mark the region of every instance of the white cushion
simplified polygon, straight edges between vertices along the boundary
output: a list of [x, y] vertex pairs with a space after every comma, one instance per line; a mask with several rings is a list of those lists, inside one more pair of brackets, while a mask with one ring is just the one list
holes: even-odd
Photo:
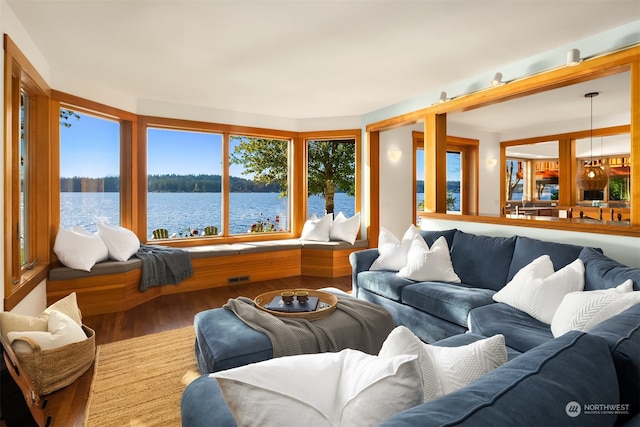
[[56, 237], [53, 250], [60, 262], [67, 267], [79, 270], [88, 271], [97, 263], [108, 259], [108, 251], [102, 239], [97, 235], [81, 229], [83, 231], [69, 230], [59, 227]]
[[423, 400], [426, 402], [461, 388], [507, 362], [508, 358], [506, 347], [503, 335], [497, 335], [462, 346], [456, 347], [442, 347], [424, 343], [407, 328], [403, 326], [398, 326], [389, 335], [385, 341], [379, 353], [380, 357], [391, 357], [402, 354], [417, 355], [423, 383]]
[[8, 337], [13, 349], [17, 352], [31, 352], [31, 347], [24, 341], [14, 340], [25, 337], [33, 340], [39, 345], [41, 350], [49, 350], [85, 340], [87, 337], [81, 326], [68, 316], [55, 310], [49, 312], [48, 321], [48, 332], [40, 331], [35, 331], [9, 332]]
[[554, 273], [552, 261], [548, 255], [542, 255], [516, 273], [512, 280], [493, 296], [494, 301], [505, 303], [528, 314], [538, 320], [547, 324], [551, 324], [554, 315], [564, 296], [569, 293], [583, 290], [585, 269], [582, 260], [577, 259]]
[[210, 374], [219, 383], [222, 394], [237, 424], [246, 426], [279, 427], [290, 425], [322, 427], [327, 426], [373, 426], [398, 412], [420, 404], [422, 400], [420, 375], [416, 356], [402, 355], [386, 358], [369, 355], [356, 350], [347, 349], [337, 353], [324, 353], [282, 357]]
[[417, 281], [440, 281], [456, 283], [462, 282], [452, 267], [448, 244], [444, 236], [439, 237], [430, 248], [422, 237], [419, 235], [413, 238], [410, 245], [407, 256], [407, 264], [398, 272], [398, 276]]
[[44, 310], [43, 315], [49, 315], [51, 311], [57, 311], [64, 314], [72, 319], [80, 326], [82, 326], [82, 315], [77, 303], [77, 297], [75, 292], [73, 292], [65, 297], [57, 301]]
[[320, 218], [313, 214], [305, 223], [301, 235], [301, 240], [318, 241], [326, 242], [330, 241], [330, 233], [333, 222], [333, 218], [332, 214], [328, 214]]
[[601, 290], [569, 293], [564, 297], [553, 318], [550, 328], [555, 338], [571, 330], [587, 331], [599, 323], [616, 315], [636, 304], [640, 303], [640, 291], [633, 291], [633, 283], [631, 278], [615, 288]]
[[118, 261], [126, 261], [140, 249], [140, 242], [135, 233], [123, 227], [106, 224], [98, 224], [98, 234], [108, 248], [109, 258]]
[[356, 213], [352, 218], [347, 218], [341, 211], [333, 222], [330, 232], [330, 239], [335, 240], [348, 242], [353, 245], [354, 244], [360, 229], [360, 213]]
[[378, 241], [378, 258], [371, 264], [370, 271], [383, 270], [398, 271], [406, 265], [408, 252], [412, 241], [415, 236], [421, 237], [416, 227], [412, 223], [404, 234], [401, 240], [394, 235], [387, 229], [381, 226]]

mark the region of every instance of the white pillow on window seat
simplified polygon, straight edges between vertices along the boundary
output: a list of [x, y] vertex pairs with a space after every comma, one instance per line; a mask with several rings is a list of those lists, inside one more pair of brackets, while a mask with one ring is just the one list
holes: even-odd
[[71, 230], [59, 227], [56, 237], [53, 250], [60, 262], [67, 267], [79, 270], [88, 271], [98, 262], [104, 261], [108, 259], [108, 251], [107, 247], [101, 238], [97, 235], [84, 230], [80, 228], [75, 228]]
[[315, 213], [305, 222], [301, 235], [301, 240], [326, 242], [330, 241], [330, 234], [333, 221], [333, 214], [328, 214], [320, 218], [318, 218]]
[[356, 213], [352, 218], [347, 218], [341, 211], [334, 219], [330, 232], [330, 240], [344, 241], [353, 245], [354, 244], [360, 229], [360, 213]]
[[102, 223], [103, 224], [98, 224], [98, 234], [104, 242], [108, 249], [110, 259], [118, 261], [126, 261], [140, 249], [140, 242], [136, 235], [132, 231], [120, 226], [116, 226]]

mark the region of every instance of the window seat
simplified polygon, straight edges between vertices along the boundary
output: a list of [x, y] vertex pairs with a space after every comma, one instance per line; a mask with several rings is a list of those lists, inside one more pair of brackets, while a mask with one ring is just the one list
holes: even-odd
[[47, 284], [47, 304], [52, 303], [72, 292], [76, 292], [79, 305], [84, 315], [93, 315], [127, 310], [161, 295], [267, 280], [303, 275], [326, 277], [338, 277], [352, 274], [348, 259], [350, 253], [368, 247], [368, 240], [358, 240], [352, 245], [346, 242], [313, 242], [296, 239], [286, 239], [260, 242], [206, 245], [183, 248], [190, 252], [194, 272], [193, 276], [175, 286], [150, 287], [145, 293], [139, 290], [142, 261], [134, 257], [125, 262], [107, 261], [96, 264], [90, 272], [73, 269], [59, 265], [50, 269]]

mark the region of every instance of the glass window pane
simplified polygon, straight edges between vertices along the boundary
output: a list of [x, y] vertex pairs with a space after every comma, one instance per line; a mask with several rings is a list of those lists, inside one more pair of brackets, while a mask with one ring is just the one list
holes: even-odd
[[461, 165], [462, 159], [462, 153], [455, 151], [448, 151], [446, 156], [447, 162], [447, 192], [446, 196], [447, 204], [447, 213], [461, 212], [461, 193], [462, 171]]
[[28, 145], [29, 125], [28, 115], [29, 107], [29, 95], [22, 91], [21, 95], [20, 116], [20, 126], [21, 124], [19, 149], [20, 161], [19, 169], [20, 183], [20, 197], [19, 220], [20, 256], [20, 264], [22, 265], [26, 263], [29, 249], [27, 246], [29, 241], [28, 228], [28, 220], [27, 216], [29, 211], [28, 206], [29, 201], [28, 192], [29, 185], [28, 180], [28, 154], [27, 149]]
[[229, 174], [230, 178], [229, 201], [229, 234], [235, 234], [258, 232], [290, 231], [289, 218], [289, 140], [232, 135], [229, 142], [230, 160]]
[[[416, 208], [417, 212], [424, 211], [424, 149], [419, 148], [415, 150], [415, 157], [416, 181], [415, 185], [416, 191]], [[416, 212], [416, 224], [420, 224], [421, 218]]]
[[337, 214], [341, 212], [347, 217], [352, 217], [355, 213], [355, 140], [307, 140], [307, 184], [308, 188], [307, 211], [309, 216], [315, 213], [319, 217], [329, 213]]
[[91, 231], [97, 231], [96, 220], [106, 220], [111, 224], [120, 225], [120, 124], [115, 121], [71, 110], [60, 109], [60, 180], [60, 226], [67, 228], [76, 225]]
[[154, 128], [149, 128], [147, 138], [147, 178], [148, 182], [147, 205], [147, 234], [149, 238], [179, 238], [218, 235], [222, 230], [222, 195], [221, 191], [222, 173], [222, 134]]

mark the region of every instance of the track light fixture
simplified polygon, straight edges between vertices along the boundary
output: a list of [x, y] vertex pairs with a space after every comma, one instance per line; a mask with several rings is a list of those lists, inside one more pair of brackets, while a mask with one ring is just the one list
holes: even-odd
[[503, 76], [502, 73], [498, 72], [494, 75], [494, 76], [490, 83], [492, 87], [493, 86], [499, 86], [504, 84], [506, 83], [502, 81]]
[[581, 61], [580, 54], [580, 50], [578, 49], [571, 49], [567, 54], [566, 65], [569, 66], [573, 66], [578, 65]]

